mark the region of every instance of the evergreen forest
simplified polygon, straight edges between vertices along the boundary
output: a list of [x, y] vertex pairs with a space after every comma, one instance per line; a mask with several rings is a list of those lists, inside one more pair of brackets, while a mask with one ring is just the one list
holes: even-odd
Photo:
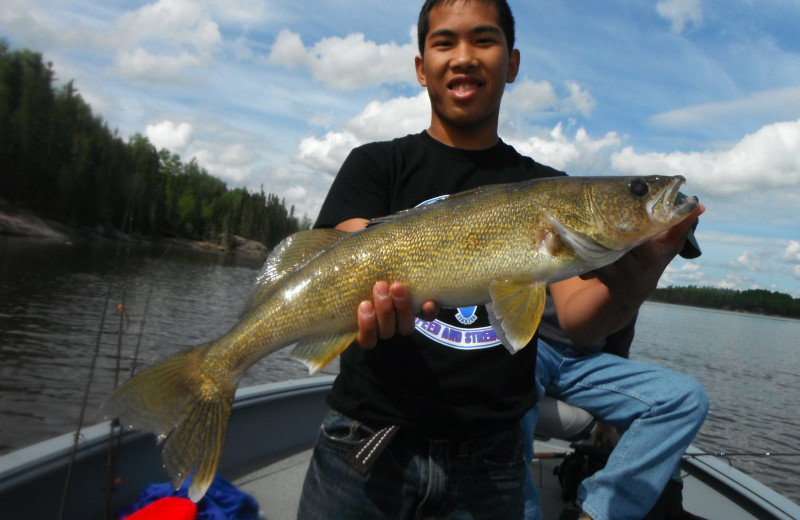
[[742, 291], [729, 289], [690, 286], [684, 287], [671, 286], [667, 288], [659, 289], [649, 298], [652, 301], [743, 312], [800, 319], [800, 299], [793, 298], [788, 294], [760, 289], [754, 289]]
[[71, 81], [56, 89], [52, 63], [44, 63], [41, 54], [28, 50], [12, 50], [0, 39], [0, 198], [15, 206], [72, 227], [121, 232], [146, 238], [173, 237], [197, 240], [216, 240], [221, 236], [229, 240], [235, 235], [260, 242], [270, 248], [287, 235], [309, 225], [306, 218], [302, 224], [276, 195], [250, 192], [244, 188], [227, 189], [225, 183], [210, 175], [193, 160], [186, 162], [165, 150], [158, 151], [146, 138], [138, 134], [126, 141], [104, 123], [81, 97]]

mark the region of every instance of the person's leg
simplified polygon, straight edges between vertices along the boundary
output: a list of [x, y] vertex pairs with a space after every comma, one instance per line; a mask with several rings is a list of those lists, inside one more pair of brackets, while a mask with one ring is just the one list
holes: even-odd
[[[524, 511], [524, 520], [541, 520], [541, 508], [539, 495], [529, 467], [534, 457], [533, 435], [538, 421], [539, 411], [537, 404], [524, 416], [521, 422], [525, 452], [525, 461], [527, 466], [526, 477], [524, 487], [525, 502]], [[541, 401], [545, 394], [545, 387], [556, 377], [564, 358], [561, 352], [540, 340], [537, 346], [537, 359], [535, 372], [538, 400]]]
[[581, 355], [568, 349], [557, 379], [553, 379], [546, 388], [547, 393], [582, 408], [625, 431], [609, 458], [605, 468], [583, 482], [578, 490], [578, 503], [594, 520], [641, 518], [652, 508], [685, 451], [706, 419], [709, 403], [705, 392], [697, 381], [687, 375], [642, 362], [638, 362], [608, 354]]
[[[428, 471], [424, 466], [428, 455], [417, 456], [400, 439], [393, 439], [366, 475], [362, 475], [345, 462], [347, 455], [358, 443], [374, 434], [374, 430], [335, 411], [331, 411], [324, 421], [318, 437], [304, 482], [298, 513], [298, 520], [316, 520], [320, 518], [370, 519], [375, 518], [414, 518], [414, 512], [425, 488]], [[426, 452], [424, 447], [418, 451]]]

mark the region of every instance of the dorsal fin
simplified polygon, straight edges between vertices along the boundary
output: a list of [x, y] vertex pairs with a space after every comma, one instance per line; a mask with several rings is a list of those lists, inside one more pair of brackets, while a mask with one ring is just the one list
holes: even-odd
[[243, 316], [259, 305], [273, 290], [277, 282], [287, 275], [298, 270], [323, 251], [342, 238], [347, 232], [331, 228], [300, 231], [291, 235], [278, 244], [270, 253], [259, 274], [252, 292], [241, 314]]
[[456, 200], [465, 197], [469, 197], [483, 192], [501, 190], [506, 188], [507, 184], [495, 184], [493, 185], [482, 186], [453, 194], [441, 196], [430, 202], [411, 208], [381, 217], [374, 218], [368, 222], [367, 226], [370, 227], [404, 217], [407, 215], [431, 210], [437, 206], [440, 202]]

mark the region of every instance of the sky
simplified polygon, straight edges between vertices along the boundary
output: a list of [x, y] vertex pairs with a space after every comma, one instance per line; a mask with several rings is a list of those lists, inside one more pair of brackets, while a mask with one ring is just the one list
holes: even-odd
[[[742, 290], [759, 288], [800, 296], [800, 31], [800, 0], [606, 0], [602, 2], [512, 0], [522, 65], [517, 80], [507, 87], [501, 111], [500, 137], [526, 155], [574, 175], [684, 175], [684, 194], [697, 195], [707, 208], [696, 233], [704, 255], [694, 260], [675, 259], [659, 284], [709, 286]], [[57, 86], [71, 80], [84, 100], [122, 137], [144, 134], [154, 145], [193, 160], [229, 185], [278, 194], [297, 214], [313, 220], [341, 163], [354, 146], [423, 131], [430, 123], [430, 103], [414, 72], [417, 15], [422, 2], [376, 2], [372, 0], [155, 0], [151, 2], [126, 0], [4, 0], [0, 6], [0, 36], [14, 49], [27, 48], [41, 53], [55, 70]]]

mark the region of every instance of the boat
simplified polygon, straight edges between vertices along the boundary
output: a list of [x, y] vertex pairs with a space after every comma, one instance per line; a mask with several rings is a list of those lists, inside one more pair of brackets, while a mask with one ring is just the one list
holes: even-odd
[[[166, 481], [160, 459], [160, 449], [152, 434], [123, 430], [111, 421], [86, 428], [78, 436], [67, 434], [0, 456], [0, 517], [11, 519], [93, 519], [116, 518], [116, 512], [134, 503], [147, 485]], [[328, 408], [325, 400], [334, 376], [322, 376], [243, 388], [238, 391], [230, 419], [219, 469], [221, 475], [257, 500], [264, 518], [274, 520], [295, 519], [302, 484], [314, 440]], [[679, 465], [683, 482], [683, 502], [685, 510], [710, 520], [783, 519], [800, 519], [800, 506], [718, 458], [691, 446]], [[552, 471], [559, 462], [558, 458], [546, 458], [533, 461], [531, 468], [541, 494], [544, 520], [557, 519], [563, 505], [560, 486]], [[536, 437], [536, 452], [566, 453], [571, 442], [550, 437]]]

